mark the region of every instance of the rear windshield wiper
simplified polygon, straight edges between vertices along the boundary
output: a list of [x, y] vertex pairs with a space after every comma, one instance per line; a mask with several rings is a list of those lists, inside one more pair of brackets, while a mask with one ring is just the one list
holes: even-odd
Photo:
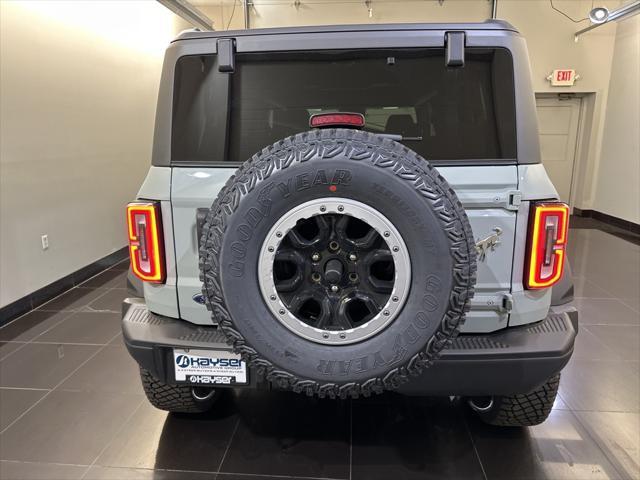
[[420, 136], [410, 137], [408, 135], [407, 137], [397, 134], [390, 134], [383, 133], [379, 134], [376, 134], [379, 136], [397, 141], [422, 141], [424, 137]]

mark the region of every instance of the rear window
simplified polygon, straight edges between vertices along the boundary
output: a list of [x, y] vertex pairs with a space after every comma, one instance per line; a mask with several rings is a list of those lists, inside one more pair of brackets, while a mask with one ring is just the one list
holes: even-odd
[[365, 115], [366, 131], [404, 136], [402, 143], [431, 161], [512, 160], [516, 157], [515, 107], [512, 58], [507, 49], [473, 49], [466, 50], [465, 67], [446, 68], [443, 49], [421, 49], [399, 50], [237, 54], [235, 73], [219, 73], [214, 55], [181, 57], [176, 68], [172, 148], [172, 160], [179, 163], [241, 162], [277, 140], [309, 129], [309, 116], [324, 112], [357, 112]]

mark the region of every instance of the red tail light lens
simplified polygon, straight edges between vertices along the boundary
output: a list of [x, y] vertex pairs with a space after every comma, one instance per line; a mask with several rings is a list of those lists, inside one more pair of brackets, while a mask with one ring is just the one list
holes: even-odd
[[538, 203], [533, 205], [531, 212], [531, 220], [529, 230], [528, 267], [525, 273], [525, 284], [528, 289], [538, 289], [550, 287], [561, 279], [563, 272], [568, 229], [569, 209], [565, 203]]
[[164, 247], [162, 241], [162, 231], [160, 209], [158, 202], [151, 203], [130, 203], [127, 207], [127, 217], [129, 241], [129, 248], [132, 270], [137, 277], [144, 281], [158, 283], [163, 283], [166, 277], [165, 272]]
[[361, 128], [365, 126], [365, 119], [363, 115], [359, 113], [322, 113], [311, 116], [309, 123], [311, 128], [330, 127], [336, 127], [341, 126]]

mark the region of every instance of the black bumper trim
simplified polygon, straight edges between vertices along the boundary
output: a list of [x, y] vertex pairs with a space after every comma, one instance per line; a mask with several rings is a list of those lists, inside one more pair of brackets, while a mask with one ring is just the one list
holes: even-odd
[[[543, 321], [519, 327], [512, 327], [490, 334], [464, 334], [457, 337], [449, 348], [444, 350], [439, 360], [419, 376], [399, 388], [398, 392], [410, 395], [505, 395], [529, 392], [561, 370], [570, 359], [578, 326], [578, 312], [571, 308], [561, 312], [551, 312]], [[164, 382], [171, 383], [173, 379], [173, 371], [170, 361], [172, 347], [231, 351], [221, 331], [215, 326], [202, 326], [183, 321], [156, 315], [148, 311], [142, 299], [132, 298], [124, 301], [122, 328], [125, 343], [130, 353], [140, 366]], [[250, 386], [264, 386], [256, 384], [256, 376], [249, 372]]]

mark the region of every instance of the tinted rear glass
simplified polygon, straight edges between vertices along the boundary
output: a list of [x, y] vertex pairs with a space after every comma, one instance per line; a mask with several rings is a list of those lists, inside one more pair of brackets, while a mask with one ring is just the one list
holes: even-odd
[[403, 143], [428, 159], [436, 161], [516, 159], [516, 139], [512, 56], [506, 49], [467, 49], [464, 68], [447, 68], [444, 64], [444, 49], [413, 49], [403, 50], [238, 54], [235, 73], [219, 73], [213, 56], [183, 57], [177, 64], [172, 149], [174, 162], [241, 162], [281, 138], [308, 130], [310, 115], [323, 112], [357, 112], [365, 115], [365, 130], [404, 136]]

